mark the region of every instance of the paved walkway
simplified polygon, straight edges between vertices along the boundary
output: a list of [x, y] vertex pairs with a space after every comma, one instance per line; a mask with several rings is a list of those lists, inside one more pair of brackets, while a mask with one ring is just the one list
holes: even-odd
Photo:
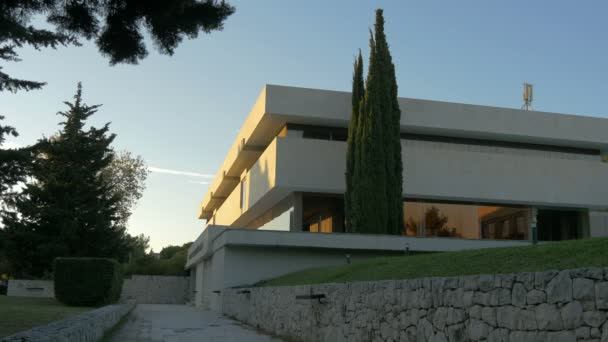
[[250, 327], [224, 317], [214, 312], [183, 305], [167, 305], [139, 304], [128, 317], [126, 322], [112, 337], [111, 342], [197, 342], [201, 341], [224, 342], [240, 341], [263, 342], [280, 342], [281, 340], [262, 334]]

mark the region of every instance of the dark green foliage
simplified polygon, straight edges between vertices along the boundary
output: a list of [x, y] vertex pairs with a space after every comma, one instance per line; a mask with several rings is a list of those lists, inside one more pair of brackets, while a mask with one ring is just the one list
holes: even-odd
[[[25, 45], [30, 45], [37, 49], [44, 47], [55, 48], [60, 45], [78, 44], [78, 38], [95, 39], [99, 51], [110, 59], [110, 64], [125, 63], [135, 64], [147, 56], [148, 52], [144, 43], [144, 29], [149, 34], [159, 51], [164, 54], [172, 55], [175, 49], [184, 38], [196, 38], [200, 32], [209, 33], [223, 28], [224, 21], [236, 10], [226, 2], [213, 0], [88, 0], [84, 1], [44, 0], [1, 0], [0, 5], [0, 60], [11, 61], [19, 61], [16, 49]], [[0, 91], [6, 90], [11, 91], [38, 89], [45, 83], [14, 79], [0, 71]], [[49, 24], [55, 27], [56, 31], [37, 29], [29, 24], [33, 17], [43, 15]]]
[[84, 130], [85, 121], [94, 114], [99, 106], [88, 106], [82, 103], [80, 84], [73, 103], [66, 103], [70, 110], [58, 113], [66, 118], [58, 135], [42, 139], [37, 144], [35, 150], [36, 157], [31, 164], [31, 175], [35, 181], [27, 183], [22, 193], [10, 200], [9, 205], [17, 211], [3, 213], [5, 252], [17, 275], [39, 277], [51, 272], [51, 261], [58, 257], [108, 257], [126, 261], [129, 251], [130, 242], [125, 232], [125, 227], [117, 224], [117, 207], [119, 200], [107, 179], [101, 173], [112, 162], [113, 154], [110, 145], [115, 136], [109, 133], [108, 123], [99, 129], [94, 127]]
[[[19, 136], [15, 128], [10, 126], [4, 126], [0, 125], [0, 208], [1, 211], [5, 198], [13, 193], [12, 188], [19, 183], [24, 181], [27, 175], [27, 167], [30, 155], [28, 148], [18, 149], [3, 149], [2, 146], [7, 136]], [[0, 121], [4, 119], [4, 116], [0, 115]]]
[[111, 304], [117, 302], [121, 294], [123, 279], [120, 265], [116, 260], [100, 258], [57, 258], [54, 262], [54, 279], [55, 297], [61, 302], [67, 305], [74, 306], [99, 306]]
[[112, 162], [102, 172], [102, 176], [107, 179], [113, 190], [113, 194], [117, 196], [119, 200], [117, 207], [118, 208], [116, 224], [126, 226], [132, 210], [137, 202], [143, 195], [145, 188], [145, 183], [149, 171], [142, 157], [134, 155], [127, 151], [122, 151], [114, 154]]
[[141, 234], [137, 236], [129, 236], [129, 251], [130, 249], [129, 261], [136, 260], [146, 255], [147, 249], [148, 251], [150, 238], [144, 235], [145, 234]]
[[[0, 125], [0, 220], [4, 212], [11, 209], [8, 204], [19, 194], [15, 187], [20, 183], [25, 181], [28, 174], [28, 164], [30, 160], [30, 148], [12, 149], [3, 149], [2, 146], [6, 136], [18, 136], [17, 132], [14, 127]], [[11, 266], [6, 257], [6, 236], [0, 224], [0, 275], [7, 273], [12, 273]], [[0, 121], [4, 119], [0, 114]]]
[[160, 253], [160, 259], [163, 260], [169, 259], [174, 256], [177, 252], [181, 250], [181, 247], [179, 246], [167, 246], [162, 249]]
[[181, 246], [169, 246], [164, 248], [160, 253], [160, 257], [157, 257], [151, 254], [146, 254], [133, 260], [124, 266], [124, 271], [125, 275], [139, 274], [140, 275], [171, 275], [180, 276], [187, 275], [188, 271], [184, 270], [187, 258], [187, 253], [191, 243], [188, 243]]
[[352, 232], [352, 227], [356, 227], [357, 214], [356, 201], [356, 189], [353, 185], [354, 175], [357, 169], [356, 164], [359, 160], [358, 156], [359, 146], [357, 143], [358, 136], [359, 118], [360, 113], [359, 106], [365, 91], [364, 87], [363, 70], [363, 61], [360, 49], [354, 64], [352, 92], [352, 108], [351, 119], [349, 124], [347, 146], [346, 186], [347, 190], [345, 194], [345, 201], [346, 225], [347, 231]]
[[[353, 108], [360, 110], [353, 128], [349, 129], [349, 135], [355, 134], [354, 163], [349, 160], [348, 170], [354, 168], [352, 177], [347, 183], [350, 204], [349, 217], [352, 222], [350, 231], [362, 233], [401, 234], [403, 230], [402, 189], [402, 169], [400, 131], [400, 120], [401, 114], [398, 103], [395, 70], [384, 31], [384, 21], [382, 9], [377, 9], [374, 32], [370, 38], [370, 54], [368, 74], [362, 99], [357, 103], [358, 94], [353, 91]], [[359, 89], [359, 85], [353, 84], [353, 89]]]

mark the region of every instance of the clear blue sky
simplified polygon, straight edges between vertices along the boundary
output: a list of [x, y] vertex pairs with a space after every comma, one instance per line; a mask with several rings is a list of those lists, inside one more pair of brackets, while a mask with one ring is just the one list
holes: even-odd
[[[85, 102], [104, 105], [91, 122], [97, 125], [110, 121], [112, 131], [118, 134], [114, 147], [142, 155], [151, 167], [204, 174], [215, 174], [261, 89], [267, 83], [349, 91], [353, 59], [359, 47], [367, 56], [368, 30], [373, 24], [374, 8], [385, 8], [386, 30], [396, 68], [400, 96], [519, 108], [521, 104], [521, 85], [525, 80], [535, 85], [535, 109], [539, 110], [607, 117], [606, 101], [608, 90], [608, 38], [607, 3], [602, 1], [317, 1], [277, 1], [228, 1], [237, 7], [237, 12], [227, 20], [224, 31], [184, 41], [173, 57], [159, 55], [150, 44], [150, 56], [137, 66], [125, 65], [111, 67], [89, 42], [82, 47], [35, 51], [26, 47], [20, 51], [23, 62], [3, 64], [4, 70], [16, 77], [48, 81], [42, 91], [0, 94], [0, 111], [21, 134], [12, 144], [29, 144], [56, 131], [59, 118], [55, 113], [65, 108], [62, 102], [72, 98], [78, 81], [83, 81]], [[197, 208], [207, 188], [205, 177], [154, 172], [149, 177], [146, 191], [130, 222], [129, 232], [151, 236], [151, 246], [157, 251], [169, 244], [181, 244], [195, 239], [203, 228], [203, 222], [197, 219]]]

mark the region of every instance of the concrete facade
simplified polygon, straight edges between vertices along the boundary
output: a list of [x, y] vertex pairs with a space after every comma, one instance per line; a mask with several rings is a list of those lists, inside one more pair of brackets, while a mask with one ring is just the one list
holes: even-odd
[[[350, 116], [350, 93], [267, 85], [262, 92], [210, 187], [201, 204], [200, 217], [214, 224], [242, 227], [294, 191], [311, 191], [340, 194], [345, 190], [344, 172], [346, 142], [283, 137], [278, 134], [287, 123], [347, 128]], [[589, 156], [522, 148], [481, 147], [462, 144], [415, 142], [404, 140], [402, 144], [405, 177], [404, 196], [422, 199], [519, 204], [601, 210], [608, 207], [608, 187], [597, 184], [596, 180], [608, 175], [608, 165], [602, 162], [601, 155]], [[408, 133], [562, 147], [608, 151], [608, 140], [603, 133], [608, 129], [608, 120], [599, 118], [402, 98], [399, 102], [402, 109], [402, 133]], [[244, 204], [240, 205], [241, 190], [238, 185], [241, 179], [247, 179]]]
[[[441, 251], [528, 244], [541, 221], [540, 240], [555, 240], [608, 235], [608, 184], [601, 180], [608, 178], [608, 135], [608, 119], [424, 100], [400, 98], [402, 156], [404, 167], [404, 212], [410, 211], [425, 220], [425, 210], [432, 206], [442, 207], [440, 213], [449, 213], [451, 220], [441, 235], [419, 222], [413, 222], [413, 237], [375, 237], [338, 234], [344, 227], [340, 209], [330, 208], [332, 202], [339, 203], [345, 191], [346, 130], [351, 116], [350, 93], [323, 90], [267, 85], [262, 91], [200, 204], [199, 218], [206, 220], [206, 228], [190, 248], [187, 266], [193, 273], [192, 298], [196, 304], [220, 309], [222, 289], [239, 286], [309, 267], [343, 263], [345, 253], [358, 258], [402, 252], [406, 245], [413, 251]], [[318, 213], [318, 223], [304, 222], [312, 199], [320, 196], [328, 200], [317, 205], [321, 211], [333, 211], [328, 219]], [[507, 218], [501, 221], [488, 213], [493, 210]], [[285, 230], [285, 235], [278, 232], [267, 233], [261, 230]], [[415, 203], [428, 203], [426, 207], [415, 207]], [[406, 221], [403, 234], [409, 234]], [[314, 231], [333, 234], [310, 234]]]

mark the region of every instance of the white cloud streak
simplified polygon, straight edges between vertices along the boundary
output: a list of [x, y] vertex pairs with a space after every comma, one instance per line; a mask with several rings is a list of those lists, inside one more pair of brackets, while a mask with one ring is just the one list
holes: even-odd
[[191, 172], [176, 170], [161, 168], [151, 166], [151, 167], [148, 168], [150, 172], [157, 173], [167, 174], [180, 176], [199, 177], [197, 178], [213, 179], [215, 175], [208, 174], [204, 174], [195, 172]]
[[211, 184], [207, 181], [199, 181], [189, 180], [191, 181], [187, 181], [190, 183], [204, 185], [206, 185]]

